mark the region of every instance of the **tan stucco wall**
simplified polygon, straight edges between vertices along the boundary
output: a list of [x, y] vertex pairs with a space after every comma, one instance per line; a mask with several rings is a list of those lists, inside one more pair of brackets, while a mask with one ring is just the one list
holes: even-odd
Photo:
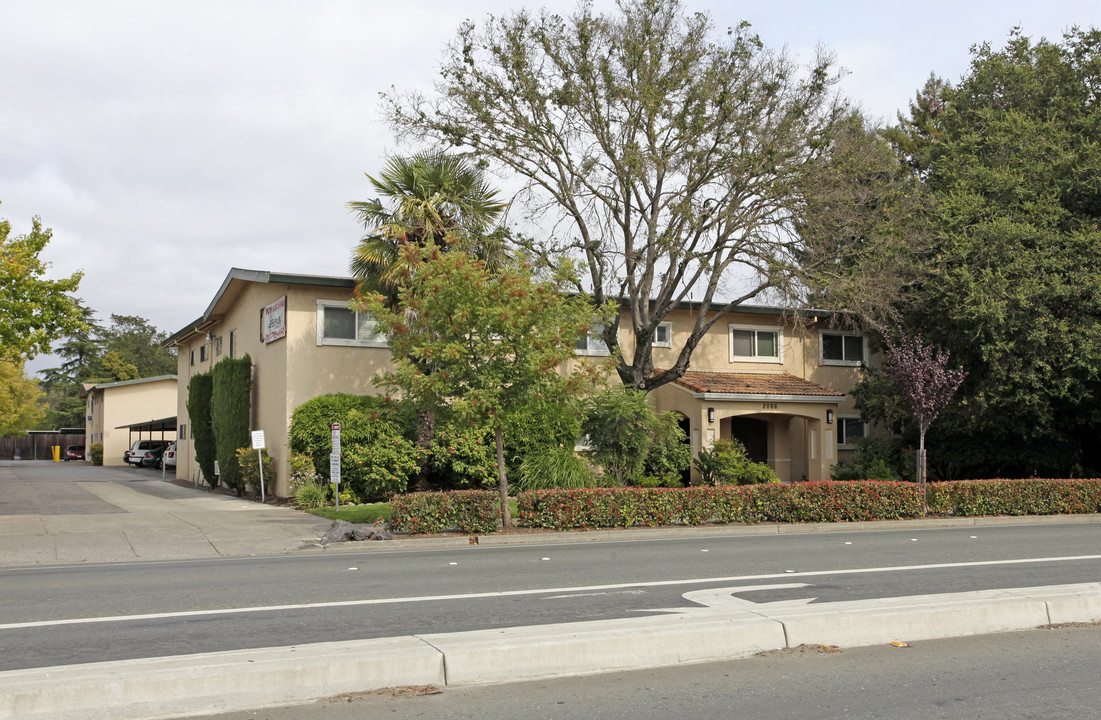
[[[329, 393], [374, 394], [378, 392], [371, 379], [390, 366], [389, 349], [378, 348], [317, 345], [317, 298], [345, 303], [351, 299], [350, 289], [258, 283], [240, 283], [219, 306], [223, 314], [205, 330], [215, 337], [222, 337], [223, 356], [213, 356], [208, 362], [190, 366], [190, 352], [207, 342], [205, 332], [185, 340], [180, 345], [179, 362], [181, 388], [177, 412], [181, 422], [187, 422], [190, 436], [190, 419], [187, 415], [188, 382], [193, 375], [210, 370], [214, 362], [228, 356], [229, 331], [237, 329], [236, 357], [250, 356], [253, 363], [252, 430], [264, 430], [267, 449], [275, 462], [276, 481], [272, 491], [279, 496], [287, 496], [289, 476], [288, 454], [290, 420], [295, 407], [316, 396]], [[261, 339], [260, 320], [262, 309], [285, 295], [287, 299], [286, 314], [286, 337], [264, 344]], [[176, 477], [196, 482], [200, 477], [192, 443], [189, 437], [186, 452], [181, 451]]]
[[[187, 425], [187, 438], [181, 438], [177, 478], [199, 480], [186, 405], [190, 378], [229, 354], [229, 331], [237, 329], [236, 358], [249, 353], [253, 362], [253, 429], [264, 429], [269, 453], [275, 458], [277, 478], [273, 492], [284, 497], [288, 492], [288, 433], [293, 410], [308, 399], [327, 393], [379, 394], [373, 379], [391, 366], [388, 348], [321, 345], [317, 344], [318, 299], [344, 303], [351, 298], [351, 289], [316, 285], [287, 285], [234, 279], [226, 286], [203, 331], [179, 341], [179, 393], [176, 410], [180, 422]], [[859, 367], [820, 367], [818, 320], [799, 327], [790, 318], [764, 313], [735, 313], [718, 321], [694, 351], [691, 368], [698, 371], [788, 373], [846, 393], [859, 378]], [[694, 453], [707, 444], [709, 428], [719, 437], [722, 419], [735, 415], [757, 416], [770, 421], [770, 446], [777, 451], [770, 461], [785, 479], [827, 479], [830, 465], [848, 453], [833, 443], [835, 426], [825, 425], [825, 409], [835, 407], [839, 415], [855, 414], [850, 397], [835, 406], [818, 403], [787, 403], [774, 412], [755, 402], [717, 404], [694, 397], [682, 387], [665, 386], [651, 394], [659, 410], [675, 410], [690, 418]], [[730, 325], [781, 331], [781, 362], [732, 361], [730, 351]], [[654, 348], [655, 367], [671, 367], [695, 318], [691, 310], [672, 311], [672, 348]], [[287, 336], [266, 345], [260, 339], [261, 308], [286, 295]], [[620, 340], [624, 354], [630, 357], [633, 347], [628, 311], [621, 312]], [[215, 355], [213, 342], [207, 362], [198, 361], [200, 346], [207, 343], [206, 333], [222, 338], [222, 355]], [[706, 422], [706, 407], [716, 406], [718, 415], [713, 423]], [[615, 371], [609, 367], [609, 382], [615, 382]], [[196, 365], [190, 365], [191, 350], [196, 352]], [[773, 412], [784, 417], [783, 422], [769, 415]]]
[[[87, 415], [91, 415], [93, 419], [86, 424], [86, 438], [102, 438], [104, 450], [103, 464], [109, 466], [124, 465], [123, 454], [140, 435], [117, 427], [119, 426], [171, 417], [177, 410], [177, 379], [165, 379], [150, 382], [91, 389], [86, 400]], [[162, 432], [142, 433], [139, 439], [162, 439]], [[175, 433], [163, 433], [163, 439], [175, 440]]]

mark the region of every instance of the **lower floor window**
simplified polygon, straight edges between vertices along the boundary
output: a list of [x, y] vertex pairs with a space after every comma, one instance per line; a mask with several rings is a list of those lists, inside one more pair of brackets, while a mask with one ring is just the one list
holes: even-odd
[[858, 417], [844, 417], [838, 419], [838, 425], [837, 432], [839, 445], [849, 445], [854, 444], [861, 438], [865, 437], [866, 433], [866, 424]]

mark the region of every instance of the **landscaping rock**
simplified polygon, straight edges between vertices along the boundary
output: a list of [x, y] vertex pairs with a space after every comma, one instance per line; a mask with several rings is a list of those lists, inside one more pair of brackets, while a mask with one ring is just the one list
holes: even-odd
[[323, 546], [338, 542], [348, 541], [353, 535], [355, 525], [343, 520], [338, 519], [334, 520], [328, 531], [322, 537], [319, 543]]
[[393, 535], [389, 532], [388, 525], [384, 523], [377, 523], [373, 525], [362, 524], [354, 526], [353, 536], [352, 539], [360, 541], [369, 540], [391, 540]]
[[379, 540], [392, 540], [393, 537], [386, 523], [377, 523], [373, 525], [361, 524], [354, 525], [346, 521], [337, 519], [333, 521], [329, 529], [321, 539], [320, 544], [324, 546], [334, 543], [352, 540], [356, 541]]

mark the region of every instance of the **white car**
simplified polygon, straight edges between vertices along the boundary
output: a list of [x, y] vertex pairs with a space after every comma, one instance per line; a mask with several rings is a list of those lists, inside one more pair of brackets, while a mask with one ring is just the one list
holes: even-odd
[[175, 468], [176, 466], [176, 442], [172, 442], [165, 450], [161, 457], [157, 465], [158, 469]]
[[153, 465], [147, 459], [152, 459], [154, 451], [158, 451], [168, 445], [168, 441], [156, 440], [139, 440], [134, 442], [131, 448], [124, 453], [124, 462], [128, 464], [132, 464], [140, 467], [144, 465]]

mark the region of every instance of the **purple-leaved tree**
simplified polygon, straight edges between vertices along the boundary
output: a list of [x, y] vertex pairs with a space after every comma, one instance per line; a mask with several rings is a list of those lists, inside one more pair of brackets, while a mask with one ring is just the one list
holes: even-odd
[[961, 368], [951, 369], [947, 367], [949, 357], [948, 353], [923, 342], [920, 335], [908, 338], [904, 336], [897, 342], [893, 341], [888, 333], [884, 333], [887, 347], [884, 358], [884, 372], [896, 387], [900, 395], [911, 411], [919, 430], [919, 449], [917, 461], [917, 478], [922, 490], [923, 514], [927, 512], [926, 490], [925, 433], [950, 400], [966, 376], [966, 372]]

